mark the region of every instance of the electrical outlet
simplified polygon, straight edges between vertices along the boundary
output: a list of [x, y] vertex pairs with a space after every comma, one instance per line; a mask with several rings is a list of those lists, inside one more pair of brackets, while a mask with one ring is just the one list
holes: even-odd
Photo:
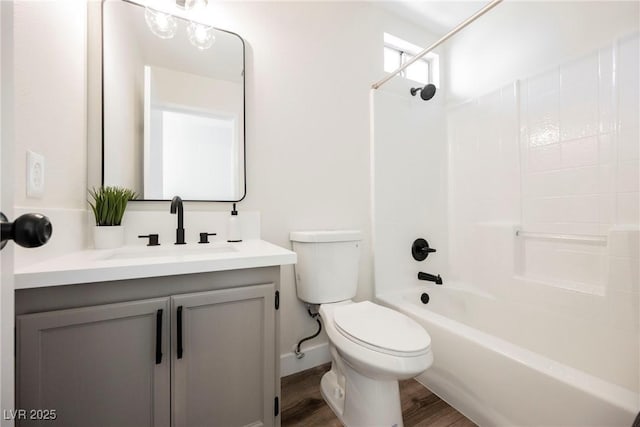
[[42, 198], [44, 193], [45, 177], [45, 169], [44, 156], [27, 150], [26, 189], [27, 197], [32, 198]]

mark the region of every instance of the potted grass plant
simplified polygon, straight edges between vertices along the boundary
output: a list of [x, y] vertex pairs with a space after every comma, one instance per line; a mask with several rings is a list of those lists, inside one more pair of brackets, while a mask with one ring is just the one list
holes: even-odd
[[96, 226], [94, 228], [94, 245], [96, 249], [103, 249], [116, 248], [122, 246], [124, 242], [124, 228], [121, 224], [126, 208], [128, 201], [136, 198], [137, 194], [133, 191], [126, 188], [111, 186], [96, 188], [89, 190], [89, 194], [90, 198], [89, 203], [92, 209], [95, 219]]

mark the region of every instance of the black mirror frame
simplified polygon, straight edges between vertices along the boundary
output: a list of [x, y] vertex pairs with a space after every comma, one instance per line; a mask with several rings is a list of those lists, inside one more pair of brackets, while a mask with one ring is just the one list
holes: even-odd
[[[237, 33], [215, 27], [211, 28], [238, 37], [242, 44], [242, 77], [243, 99], [243, 193], [241, 199], [227, 200], [221, 200], [185, 199], [184, 202], [240, 202], [246, 197], [247, 189], [247, 176], [246, 169], [247, 165], [246, 136], [246, 49], [245, 40]], [[100, 42], [101, 52], [101, 169], [101, 186], [105, 185], [104, 179], [105, 171], [104, 159], [105, 147], [105, 137], [104, 128], [105, 124], [104, 109], [104, 33], [104, 4], [106, 0], [102, 0], [100, 17], [101, 21], [101, 26], [100, 30], [101, 38]], [[132, 199], [131, 202], [170, 202], [170, 199]], [[142, 5], [128, 0], [121, 0], [134, 6], [143, 7]], [[175, 17], [178, 19], [185, 19], [180, 17]]]

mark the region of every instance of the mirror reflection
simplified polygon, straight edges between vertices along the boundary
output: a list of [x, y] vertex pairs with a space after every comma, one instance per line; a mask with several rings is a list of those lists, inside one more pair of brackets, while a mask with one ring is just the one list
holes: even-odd
[[244, 123], [244, 43], [238, 35], [207, 27], [203, 31], [203, 37], [212, 32], [213, 38], [206, 43], [194, 43], [193, 23], [174, 17], [176, 25], [170, 38], [161, 38], [148, 24], [144, 7], [126, 2], [104, 2], [103, 7], [103, 184], [123, 186], [133, 189], [146, 200], [169, 200], [176, 194], [187, 200], [239, 201], [245, 194]]

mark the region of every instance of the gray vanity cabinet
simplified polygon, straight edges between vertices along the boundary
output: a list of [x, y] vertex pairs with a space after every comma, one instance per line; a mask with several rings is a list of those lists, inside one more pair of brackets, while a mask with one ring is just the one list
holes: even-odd
[[[129, 426], [133, 427], [156, 426], [170, 426], [170, 366], [168, 334], [170, 304], [167, 298], [147, 300], [22, 315], [17, 317], [18, 359], [17, 367], [18, 397], [20, 408], [26, 410], [24, 418], [18, 417], [19, 426]], [[160, 345], [163, 358], [156, 363], [156, 345]], [[37, 419], [55, 416], [55, 420]], [[31, 410], [45, 410], [39, 413]]]
[[279, 394], [279, 367], [276, 355], [278, 313], [276, 303], [279, 274], [278, 267], [241, 271], [129, 280], [119, 282], [34, 289], [17, 293], [17, 404], [24, 409], [56, 409], [57, 420], [18, 420], [18, 426], [113, 427], [189, 427], [278, 426], [279, 422], [276, 399]]
[[276, 377], [275, 372], [275, 337], [274, 283], [249, 287], [172, 296], [172, 331], [182, 330], [182, 334], [176, 332], [172, 337], [173, 354], [172, 385], [174, 427], [221, 426], [274, 426], [274, 393]]

